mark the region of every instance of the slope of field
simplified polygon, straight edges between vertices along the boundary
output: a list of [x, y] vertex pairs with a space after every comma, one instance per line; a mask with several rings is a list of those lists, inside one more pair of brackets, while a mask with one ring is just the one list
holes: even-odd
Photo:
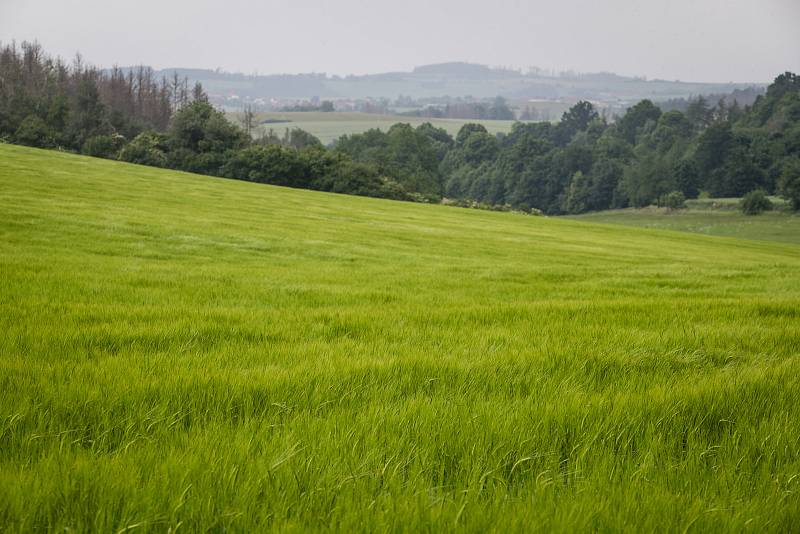
[[[286, 128], [300, 128], [318, 137], [323, 143], [327, 144], [343, 135], [357, 134], [375, 128], [385, 131], [397, 123], [407, 123], [415, 127], [426, 122], [444, 129], [454, 137], [465, 123], [481, 123], [492, 134], [511, 131], [513, 121], [484, 120], [434, 119], [401, 116], [348, 112], [270, 112], [257, 114], [257, 122], [272, 121], [258, 126], [255, 135], [271, 129], [279, 135], [283, 134]], [[232, 112], [227, 115], [236, 123], [240, 114]]]
[[[714, 199], [707, 201], [688, 201], [688, 209], [671, 211], [661, 208], [653, 208], [611, 210], [584, 214], [570, 218], [589, 222], [608, 223], [659, 229], [683, 231], [711, 235], [780, 242], [800, 245], [800, 216], [783, 210], [763, 213], [757, 216], [744, 215], [738, 209], [738, 199]], [[773, 202], [779, 205], [784, 204], [781, 199], [773, 198]]]
[[307, 192], [192, 175], [0, 144], [0, 527], [7, 531], [55, 530], [117, 532], [313, 530], [444, 531], [790, 531], [800, 524], [800, 255], [798, 246]]

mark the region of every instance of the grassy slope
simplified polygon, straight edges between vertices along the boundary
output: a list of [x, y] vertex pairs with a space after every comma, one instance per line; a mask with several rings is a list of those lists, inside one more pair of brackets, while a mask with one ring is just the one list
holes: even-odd
[[111, 531], [134, 526], [137, 531], [210, 528], [254, 531], [265, 527], [397, 530], [505, 529], [670, 531], [707, 530], [788, 531], [800, 523], [800, 247], [325, 194], [215, 179], [0, 144], [0, 434], [0, 525], [11, 531], [39, 528]]
[[[490, 133], [510, 132], [514, 121], [484, 120], [435, 119], [375, 114], [338, 112], [331, 113], [314, 112], [276, 112], [274, 113], [257, 113], [257, 120], [262, 121], [269, 119], [289, 122], [265, 124], [258, 127], [266, 131], [271, 129], [282, 136], [286, 128], [300, 128], [318, 137], [322, 142], [327, 144], [343, 135], [361, 133], [373, 128], [377, 128], [385, 131], [396, 123], [408, 123], [415, 127], [426, 122], [430, 122], [436, 126], [444, 129], [455, 136], [464, 124], [477, 122], [483, 124]], [[231, 120], [238, 123], [239, 113], [228, 113]]]
[[651, 228], [674, 230], [712, 235], [800, 244], [800, 216], [780, 211], [766, 212], [757, 216], [746, 216], [733, 206], [728, 209], [712, 208], [703, 204], [699, 201], [690, 201], [689, 209], [670, 212], [664, 209], [652, 208], [613, 210], [589, 213], [571, 218], [588, 222], [610, 223]]

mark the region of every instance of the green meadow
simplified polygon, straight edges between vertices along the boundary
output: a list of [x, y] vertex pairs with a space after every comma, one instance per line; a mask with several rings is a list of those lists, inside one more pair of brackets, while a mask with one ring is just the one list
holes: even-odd
[[800, 246], [791, 244], [345, 196], [239, 182], [0, 144], [0, 530], [11, 532], [340, 531], [789, 532], [800, 526]]
[[[465, 123], [479, 123], [484, 125], [490, 134], [509, 133], [515, 121], [492, 120], [435, 119], [405, 116], [349, 112], [266, 112], [256, 114], [258, 127], [255, 131], [254, 135], [271, 130], [281, 136], [287, 128], [300, 128], [312, 134], [327, 144], [342, 136], [363, 133], [371, 129], [379, 129], [386, 131], [395, 123], [407, 123], [415, 127], [427, 122], [444, 129], [454, 137]], [[233, 123], [240, 124], [241, 113], [230, 112], [228, 115]]]
[[673, 210], [651, 207], [636, 209], [609, 210], [589, 213], [570, 217], [577, 220], [635, 226], [657, 229], [684, 231], [703, 234], [788, 243], [800, 245], [800, 216], [787, 211], [786, 201], [774, 196], [772, 200], [776, 207], [775, 211], [768, 211], [755, 216], [743, 214], [738, 207], [739, 199], [712, 199], [687, 201], [687, 209]]

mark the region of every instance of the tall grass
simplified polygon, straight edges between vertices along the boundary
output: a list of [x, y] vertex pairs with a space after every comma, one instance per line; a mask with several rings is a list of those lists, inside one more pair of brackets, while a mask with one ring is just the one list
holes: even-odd
[[800, 249], [794, 246], [296, 191], [0, 145], [0, 529], [11, 531], [333, 530], [338, 531], [793, 531], [800, 523]]

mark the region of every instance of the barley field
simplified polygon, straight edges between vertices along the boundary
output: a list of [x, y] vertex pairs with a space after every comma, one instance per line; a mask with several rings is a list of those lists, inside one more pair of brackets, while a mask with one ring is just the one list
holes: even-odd
[[0, 531], [171, 532], [181, 531], [568, 532], [790, 532], [800, 526], [800, 246], [787, 244], [335, 195], [219, 179], [0, 144]]

